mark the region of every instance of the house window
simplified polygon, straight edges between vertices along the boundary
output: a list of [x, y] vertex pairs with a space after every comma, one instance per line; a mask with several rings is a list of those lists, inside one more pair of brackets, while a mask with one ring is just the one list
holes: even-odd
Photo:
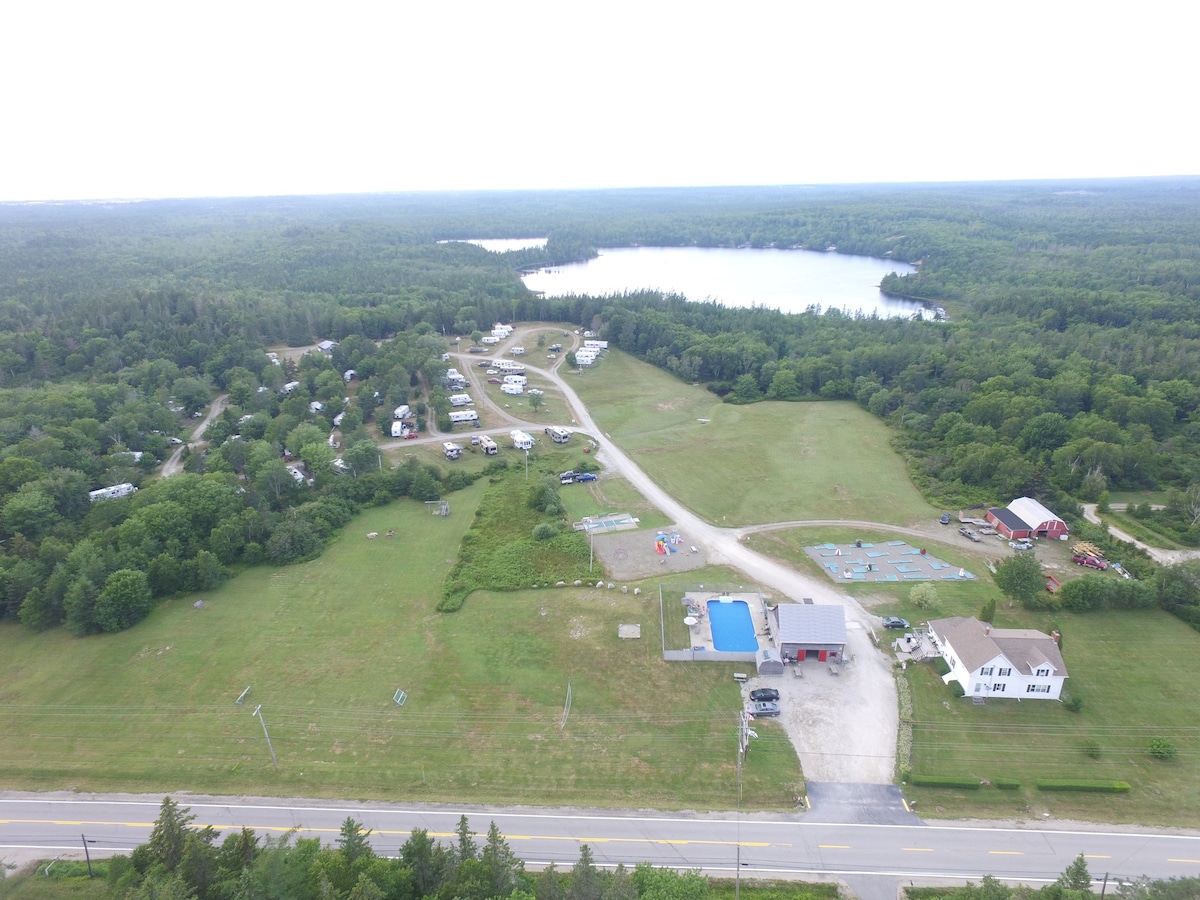
[[1050, 693], [1050, 684], [1040, 685], [1031, 684], [1027, 685], [1026, 692], [1029, 693]]
[[982, 667], [980, 671], [981, 676], [991, 676], [993, 673], [993, 667]]
[[1012, 672], [1011, 668], [1006, 667], [1004, 668], [1000, 668], [998, 673], [1000, 677], [1004, 677], [1011, 676]]
[[993, 693], [1005, 692], [1006, 688], [1006, 684], [1002, 683], [994, 683], [991, 689]]
[[984, 686], [982, 683], [976, 683], [974, 688], [975, 692], [981, 692]]
[[1048, 676], [1052, 673], [1049, 668], [1040, 668], [1036, 670], [1035, 675], [1041, 677]]

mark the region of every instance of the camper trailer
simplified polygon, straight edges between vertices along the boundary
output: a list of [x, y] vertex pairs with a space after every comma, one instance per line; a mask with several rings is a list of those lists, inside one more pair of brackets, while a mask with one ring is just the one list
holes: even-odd
[[398, 420], [405, 419], [411, 417], [411, 411], [409, 405], [401, 405], [396, 407], [393, 413], [393, 419]]
[[510, 432], [510, 438], [512, 439], [514, 448], [520, 450], [530, 450], [533, 446], [533, 439], [528, 433], [518, 430], [514, 430]]
[[564, 444], [568, 442], [572, 433], [565, 428], [553, 426], [545, 427], [545, 432], [556, 443]]
[[500, 338], [493, 335], [494, 336], [485, 336], [481, 338], [481, 343], [487, 345], [494, 345], [500, 343]]
[[514, 356], [525, 355], [525, 350], [524, 346], [513, 346], [509, 352]]
[[119, 498], [129, 496], [136, 492], [138, 488], [129, 482], [119, 484], [94, 490], [89, 492], [89, 498], [91, 502], [96, 502], [102, 500]]
[[452, 406], [457, 407], [467, 406], [473, 403], [472, 399], [467, 393], [452, 394], [449, 399]]
[[504, 376], [504, 383], [509, 384], [525, 385], [527, 382], [527, 376], [518, 374], [510, 374]]
[[449, 460], [455, 460], [459, 458], [463, 448], [455, 443], [447, 441], [442, 444], [445, 456]]
[[463, 424], [473, 422], [478, 422], [479, 417], [477, 411], [473, 409], [467, 410], [456, 410], [449, 412], [448, 416], [451, 424]]
[[405, 437], [408, 431], [408, 425], [404, 422], [399, 420], [395, 420], [391, 422], [390, 431], [390, 436], [393, 438], [401, 438]]
[[494, 440], [488, 435], [480, 435], [479, 445], [485, 455], [497, 455], [498, 451], [498, 446]]
[[608, 341], [600, 340], [584, 340], [583, 345], [584, 349], [598, 350], [596, 351], [608, 349]]
[[505, 383], [500, 386], [503, 393], [513, 396], [518, 396], [524, 393], [524, 389], [523, 385], [519, 384]]

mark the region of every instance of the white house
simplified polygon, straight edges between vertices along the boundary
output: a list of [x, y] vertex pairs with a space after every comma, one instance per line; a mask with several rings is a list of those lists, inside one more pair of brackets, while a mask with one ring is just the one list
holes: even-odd
[[998, 629], [971, 617], [953, 617], [928, 622], [928, 634], [951, 670], [942, 678], [946, 684], [957, 680], [967, 696], [1024, 699], [1058, 699], [1068, 674], [1055, 636], [1030, 629]]

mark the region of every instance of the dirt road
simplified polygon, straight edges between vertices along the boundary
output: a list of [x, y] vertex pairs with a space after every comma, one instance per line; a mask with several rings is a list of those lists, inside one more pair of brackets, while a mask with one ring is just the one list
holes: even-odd
[[212, 402], [208, 413], [194, 431], [189, 441], [177, 447], [167, 460], [163, 463], [161, 474], [164, 479], [177, 474], [183, 470], [182, 453], [185, 448], [192, 448], [199, 442], [211, 422], [223, 411], [228, 400], [228, 395], [220, 395]]
[[541, 372], [560, 389], [581, 427], [599, 440], [598, 460], [610, 471], [627, 479], [648, 501], [673, 520], [690, 543], [700, 547], [709, 563], [728, 566], [742, 572], [765, 592], [794, 601], [811, 598], [817, 603], [841, 605], [847, 612], [847, 654], [855, 660], [838, 676], [812, 677], [788, 686], [783, 720], [808, 780], [886, 784], [893, 782], [898, 710], [891, 660], [875, 646], [870, 633], [877, 623], [859, 604], [826, 581], [806, 576], [741, 544], [740, 536], [753, 529], [728, 529], [711, 526], [666, 493], [611, 441], [603, 439], [603, 433], [568, 383], [554, 371]]

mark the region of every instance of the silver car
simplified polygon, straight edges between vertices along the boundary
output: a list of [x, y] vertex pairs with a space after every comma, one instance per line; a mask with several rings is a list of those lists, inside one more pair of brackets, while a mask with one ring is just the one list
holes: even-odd
[[748, 706], [748, 712], [755, 717], [778, 717], [781, 713], [781, 709], [779, 703], [774, 701], [753, 701]]

